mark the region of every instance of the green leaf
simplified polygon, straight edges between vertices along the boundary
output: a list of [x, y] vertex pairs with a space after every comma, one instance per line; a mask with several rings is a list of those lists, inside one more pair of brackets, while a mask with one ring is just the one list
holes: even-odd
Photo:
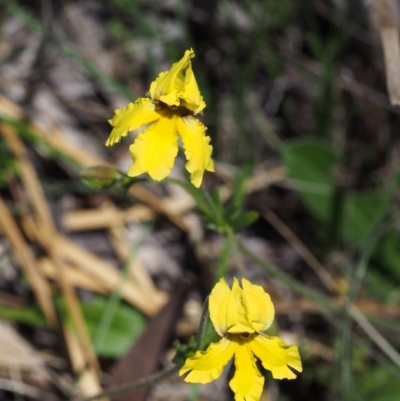
[[215, 210], [214, 214], [215, 216], [216, 222], [223, 221], [222, 217], [224, 214], [224, 208], [220, 194], [220, 192], [219, 188], [217, 188], [213, 191], [211, 200], [212, 199], [214, 207], [212, 208]]
[[40, 310], [38, 306], [27, 306], [16, 308], [0, 305], [0, 320], [6, 320], [20, 323], [24, 323], [32, 326], [40, 328], [44, 328], [48, 327], [47, 323], [43, 315]]
[[[118, 358], [125, 354], [144, 329], [147, 321], [143, 315], [128, 305], [119, 304], [112, 321], [108, 330], [104, 335], [103, 340], [99, 346], [98, 351], [99, 356]], [[0, 319], [27, 324], [40, 328], [48, 328], [47, 323], [38, 306], [26, 306], [19, 308], [14, 308], [0, 305]], [[106, 297], [96, 296], [92, 301], [81, 303], [81, 308], [90, 334], [93, 335], [101, 318], [107, 303]], [[62, 320], [67, 324], [72, 326], [66, 311], [66, 306], [64, 300], [60, 298], [56, 301]]]
[[254, 211], [249, 211], [244, 213], [243, 213], [230, 221], [229, 222], [229, 223], [234, 231], [235, 232], [237, 232], [249, 226], [255, 222], [258, 218], [260, 214]]
[[333, 171], [338, 159], [337, 155], [322, 141], [314, 139], [298, 139], [285, 143], [282, 148], [282, 156], [287, 172], [288, 177], [292, 179], [294, 184], [299, 191], [299, 195], [311, 213], [323, 223], [329, 224], [333, 205], [333, 194], [334, 190]]
[[194, 356], [198, 348], [198, 345], [194, 336], [191, 336], [189, 340], [188, 344], [180, 344], [179, 340], [174, 342], [174, 346], [176, 349], [176, 353], [172, 361], [174, 363], [178, 365], [179, 366], [183, 366], [187, 358]]
[[251, 169], [248, 164], [241, 169], [239, 174], [236, 178], [234, 183], [234, 187], [232, 193], [232, 198], [230, 202], [230, 206], [228, 209], [228, 213], [234, 212], [236, 211], [240, 211], [246, 198], [245, 187], [246, 180], [248, 179], [251, 174]]
[[348, 193], [345, 197], [342, 217], [341, 222], [341, 228], [343, 236], [346, 240], [359, 244], [363, 242], [374, 228], [382, 219], [385, 215], [388, 208], [391, 197], [389, 193], [384, 191], [372, 191], [367, 193]]
[[374, 256], [385, 269], [383, 273], [388, 280], [390, 280], [393, 287], [397, 287], [397, 283], [400, 279], [400, 272], [399, 268], [400, 264], [400, 237], [398, 232], [394, 229], [390, 229], [378, 242], [375, 249]]
[[225, 222], [223, 214], [223, 207], [219, 192], [218, 190], [214, 191], [213, 196], [210, 196], [208, 192], [202, 188], [199, 189], [190, 184], [183, 182], [179, 180], [168, 178], [167, 181], [180, 185], [184, 189], [196, 200], [196, 204], [203, 216], [204, 221], [208, 226], [208, 227], [217, 231], [223, 232], [225, 228]]
[[[129, 306], [121, 303], [117, 308], [112, 321], [107, 332], [104, 334], [102, 342], [98, 346], [97, 352], [99, 356], [118, 358], [125, 354], [144, 329], [146, 324], [146, 320], [144, 316], [136, 310]], [[94, 299], [88, 302], [81, 303], [81, 308], [90, 334], [93, 335], [102, 316], [108, 300], [105, 297], [97, 296]], [[68, 319], [67, 316], [65, 302], [61, 299], [57, 302], [63, 319]], [[70, 325], [72, 323], [67, 320]]]
[[[310, 212], [328, 229], [332, 223], [337, 224], [337, 232], [341, 234], [344, 240], [360, 245], [368, 236], [374, 228], [383, 218], [387, 210], [392, 194], [392, 190], [376, 190], [363, 193], [351, 192], [344, 192], [339, 200], [335, 195], [339, 193], [335, 188], [334, 183], [333, 172], [338, 160], [336, 154], [322, 141], [314, 139], [299, 139], [283, 144], [282, 155], [288, 176], [299, 191], [299, 195]], [[342, 202], [337, 205], [337, 201]]]
[[380, 366], [374, 367], [370, 366], [367, 370], [366, 368], [358, 380], [361, 392], [367, 401], [390, 401], [398, 399], [400, 392], [400, 383], [397, 377], [394, 376], [387, 368]]

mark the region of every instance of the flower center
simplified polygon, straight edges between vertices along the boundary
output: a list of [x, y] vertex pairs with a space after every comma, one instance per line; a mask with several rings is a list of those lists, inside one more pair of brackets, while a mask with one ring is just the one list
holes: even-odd
[[185, 117], [189, 115], [194, 115], [193, 111], [192, 111], [181, 105], [179, 106], [170, 106], [159, 100], [154, 100], [153, 102], [155, 103], [156, 107], [156, 111], [161, 111], [167, 109], [171, 111], [174, 115], [178, 115], [180, 117]]

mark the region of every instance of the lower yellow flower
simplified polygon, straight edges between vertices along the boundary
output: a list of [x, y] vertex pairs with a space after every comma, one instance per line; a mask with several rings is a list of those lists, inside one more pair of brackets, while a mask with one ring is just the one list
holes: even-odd
[[118, 142], [131, 131], [135, 130], [145, 125], [149, 125], [136, 139], [130, 147], [130, 152], [133, 159], [133, 163], [128, 170], [128, 175], [134, 177], [146, 172], [155, 180], [159, 181], [165, 178], [171, 172], [178, 150], [178, 133], [182, 140], [187, 160], [186, 168], [191, 175], [190, 179], [194, 186], [199, 187], [205, 170], [214, 171], [214, 165], [211, 158], [212, 148], [210, 144], [210, 139], [206, 134], [206, 127], [193, 116], [205, 109], [205, 103], [199, 91], [192, 69], [190, 59], [194, 57], [194, 51], [191, 49], [186, 51], [181, 60], [173, 64], [169, 71], [160, 73], [156, 80], [150, 85], [149, 98], [141, 98], [122, 109], [116, 111], [114, 116], [109, 122], [114, 127], [105, 145], [110, 146]]
[[242, 289], [236, 277], [231, 290], [225, 280], [221, 279], [216, 285], [211, 293], [209, 300], [210, 317], [216, 331], [221, 337], [219, 342], [211, 344], [206, 351], [199, 351], [192, 357], [187, 359], [179, 374], [182, 375], [188, 373], [184, 380], [193, 383], [208, 383], [218, 378], [221, 374], [225, 365], [234, 357], [236, 371], [229, 385], [234, 392], [236, 401], [259, 401], [262, 392], [264, 380], [256, 365], [256, 357], [260, 360], [264, 368], [271, 371], [274, 379], [293, 379], [297, 376], [290, 368], [302, 372], [302, 365], [297, 346], [293, 345], [288, 346], [278, 337], [271, 337], [261, 333], [271, 325], [274, 318], [274, 307], [269, 295], [259, 286], [251, 284], [248, 280], [242, 278]]

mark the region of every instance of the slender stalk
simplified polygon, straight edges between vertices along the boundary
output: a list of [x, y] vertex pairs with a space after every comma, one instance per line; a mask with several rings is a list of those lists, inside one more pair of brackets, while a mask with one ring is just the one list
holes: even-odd
[[[321, 306], [331, 311], [340, 311], [343, 307], [339, 305], [336, 305], [324, 296], [313, 290], [311, 290], [296, 280], [293, 279], [273, 265], [265, 262], [247, 248], [243, 243], [239, 242], [239, 247], [243, 253], [273, 276], [278, 278], [296, 292], [301, 294], [314, 301]], [[393, 361], [400, 368], [400, 355], [394, 348], [377, 330], [359, 310], [353, 305], [348, 305], [346, 308], [347, 312], [359, 325], [364, 331], [389, 359]]]
[[227, 272], [227, 269], [230, 258], [230, 243], [229, 238], [225, 237], [223, 240], [224, 242], [220, 255], [216, 272], [214, 279], [214, 284], [216, 284], [221, 278], [226, 276]]
[[248, 258], [268, 272], [272, 276], [277, 278], [287, 285], [293, 290], [298, 293], [303, 295], [308, 298], [314, 301], [322, 307], [331, 311], [337, 311], [341, 309], [341, 307], [331, 302], [328, 298], [321, 294], [316, 291], [310, 289], [298, 281], [292, 278], [284, 272], [275, 266], [262, 260], [245, 246], [242, 242], [238, 240], [238, 247]]
[[238, 242], [231, 227], [227, 225], [226, 229], [227, 237], [232, 248], [233, 255], [236, 261], [237, 266], [240, 273], [244, 278], [245, 276], [245, 267], [243, 261], [242, 256], [239, 250]]
[[196, 337], [197, 345], [199, 349], [203, 349], [203, 341], [207, 331], [207, 329], [209, 318], [209, 298], [208, 296], [204, 304], [200, 321], [199, 326], [198, 332]]
[[364, 314], [363, 315], [355, 305], [351, 305], [348, 310], [349, 315], [353, 318], [364, 331], [386, 355], [389, 359], [393, 361], [400, 368], [400, 356], [396, 349], [387, 341], [367, 319]]
[[341, 397], [344, 401], [350, 393], [351, 387], [351, 351], [350, 347], [351, 337], [351, 324], [352, 320], [356, 321], [376, 344], [380, 347], [383, 352], [400, 367], [396, 361], [396, 353], [398, 358], [399, 356], [392, 346], [388, 343], [357, 308], [353, 305], [368, 269], [368, 264], [375, 246], [377, 242], [390, 227], [384, 219], [372, 232], [367, 238], [354, 274], [349, 274], [349, 288], [344, 305], [341, 331], [340, 356], [340, 381]]

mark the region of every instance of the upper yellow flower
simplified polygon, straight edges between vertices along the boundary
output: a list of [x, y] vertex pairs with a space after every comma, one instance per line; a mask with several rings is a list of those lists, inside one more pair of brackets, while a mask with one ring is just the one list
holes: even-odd
[[129, 131], [135, 130], [146, 124], [150, 124], [143, 132], [139, 134], [129, 149], [134, 163], [128, 168], [128, 175], [132, 177], [148, 172], [152, 178], [159, 181], [165, 178], [171, 172], [178, 149], [178, 132], [182, 140], [187, 160], [186, 168], [191, 174], [190, 181], [198, 188], [201, 184], [203, 175], [205, 170], [214, 171], [214, 165], [211, 158], [212, 148], [209, 137], [205, 135], [206, 127], [193, 116], [202, 111], [206, 105], [200, 93], [191, 65], [190, 59], [194, 57], [194, 51], [191, 49], [186, 51], [181, 60], [173, 64], [169, 71], [160, 73], [156, 80], [151, 84], [149, 94], [151, 98], [141, 98], [122, 109], [116, 110], [113, 118], [109, 122], [114, 127], [105, 145], [110, 146], [120, 141], [121, 137], [126, 136]]
[[271, 337], [261, 333], [271, 325], [274, 318], [274, 307], [269, 295], [259, 286], [251, 284], [248, 280], [242, 279], [242, 289], [237, 281], [236, 277], [231, 290], [225, 280], [221, 279], [214, 288], [209, 298], [209, 310], [211, 320], [218, 334], [222, 337], [219, 342], [211, 344], [206, 351], [199, 351], [192, 357], [187, 359], [179, 374], [182, 375], [189, 372], [184, 381], [196, 383], [207, 383], [218, 378], [221, 374], [224, 367], [231, 358], [235, 357], [235, 374], [229, 384], [234, 393], [236, 401], [259, 401], [262, 392], [264, 380], [256, 365], [256, 357], [260, 360], [264, 368], [271, 371], [274, 379], [293, 379], [297, 376], [289, 367], [301, 372], [302, 366], [297, 346], [293, 345], [288, 346], [278, 337]]

